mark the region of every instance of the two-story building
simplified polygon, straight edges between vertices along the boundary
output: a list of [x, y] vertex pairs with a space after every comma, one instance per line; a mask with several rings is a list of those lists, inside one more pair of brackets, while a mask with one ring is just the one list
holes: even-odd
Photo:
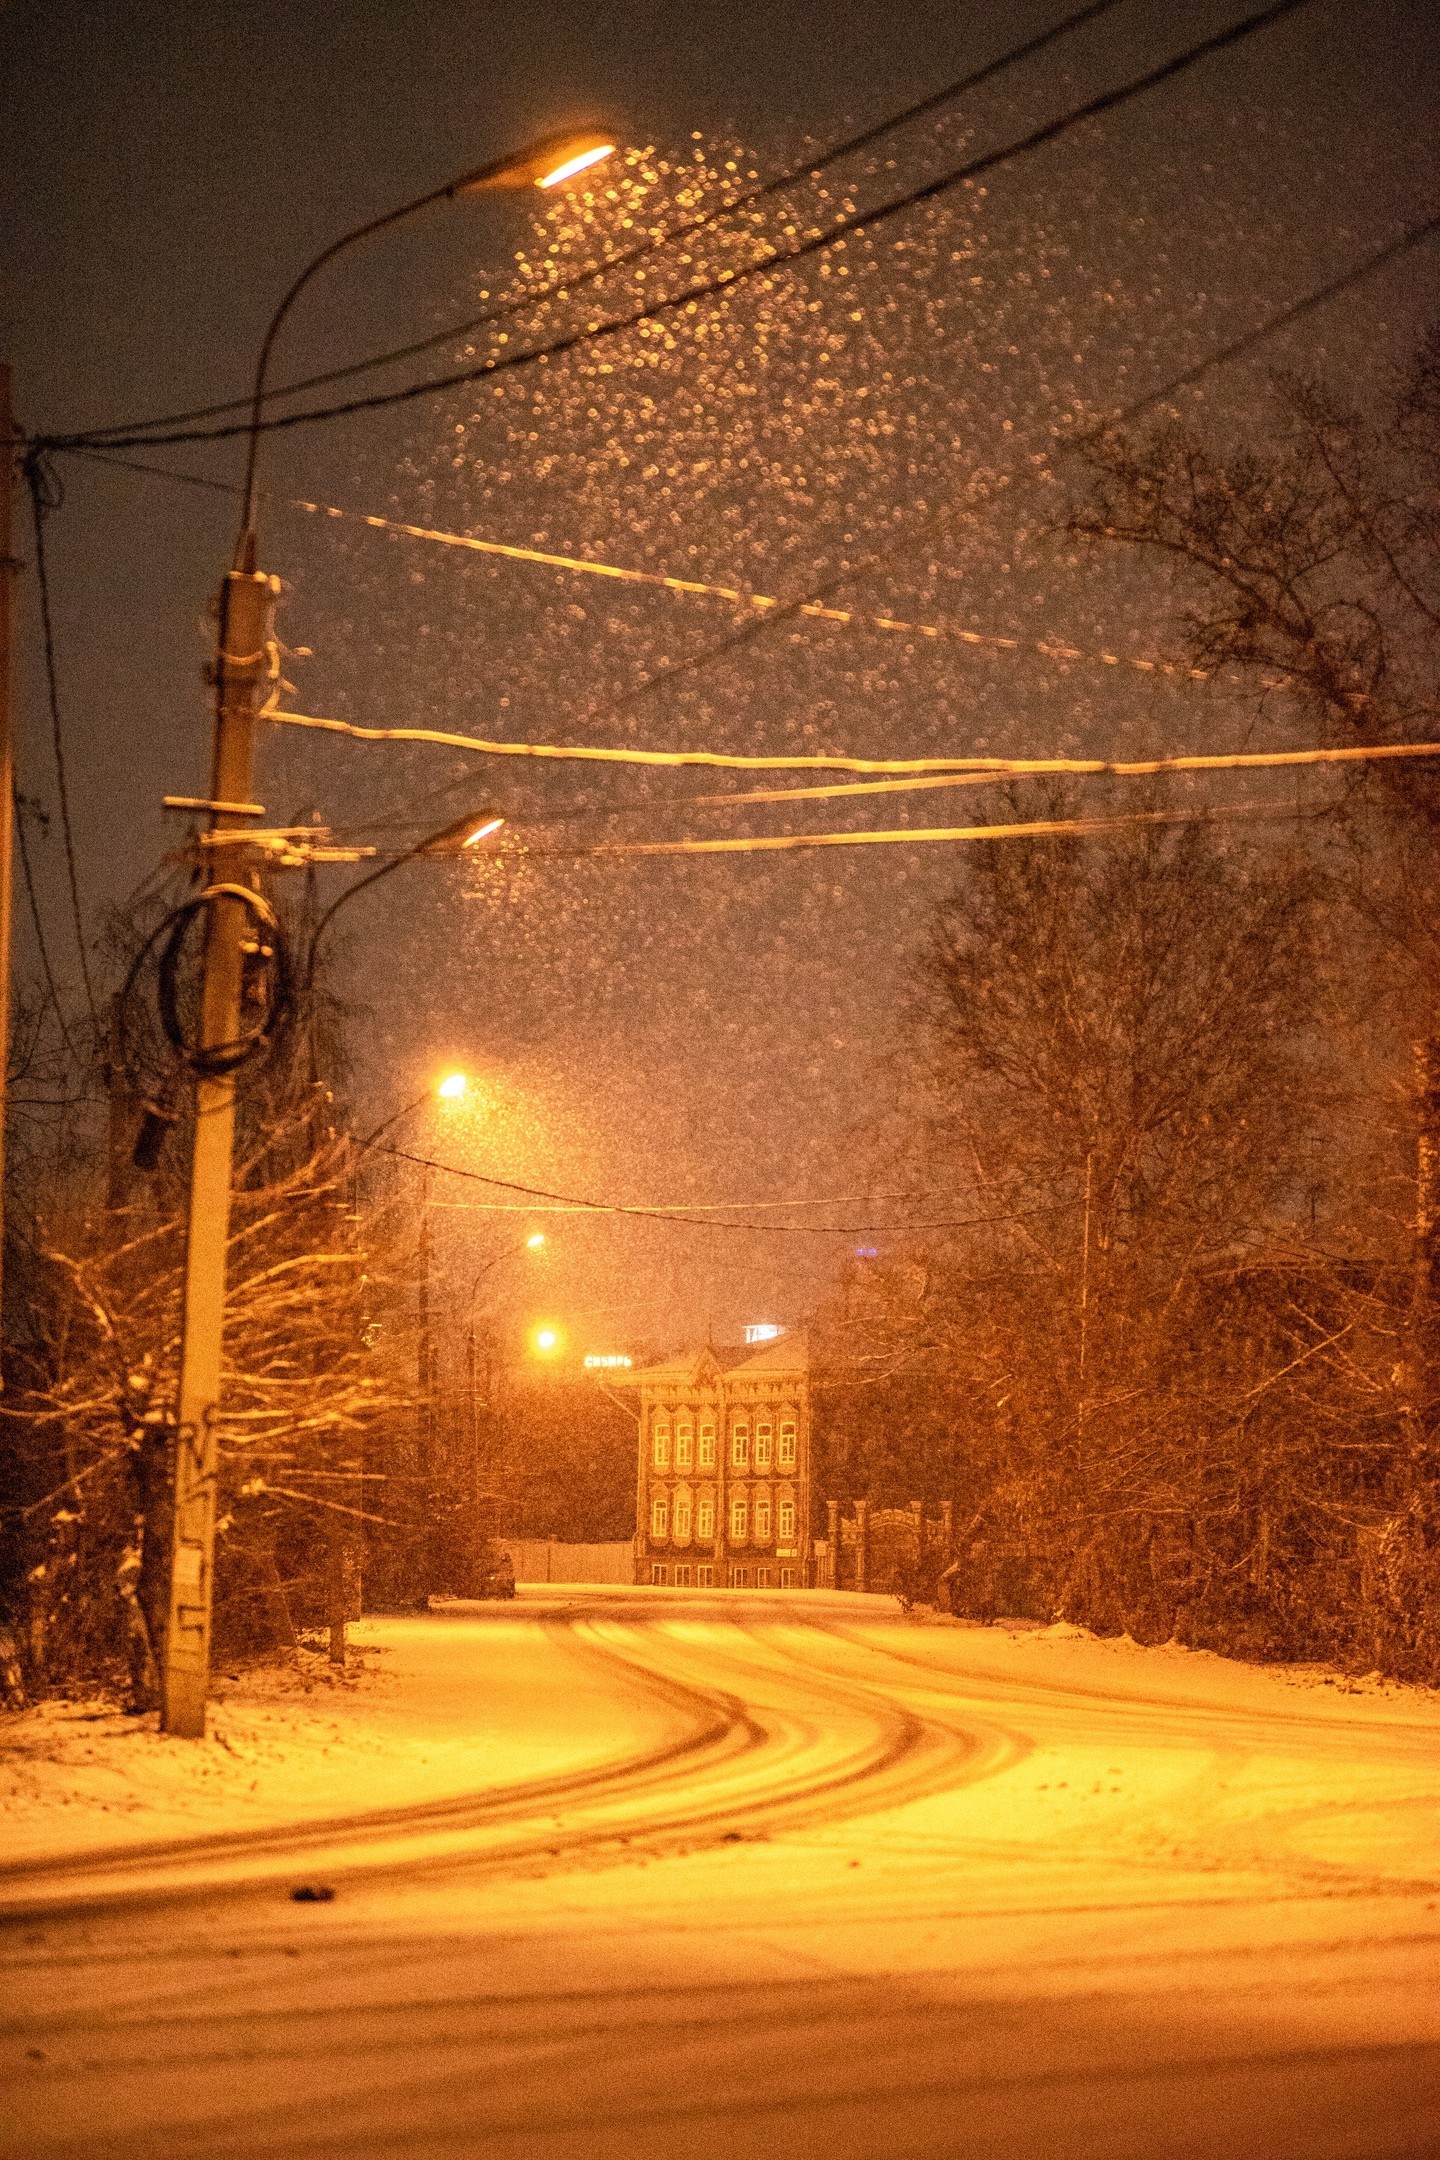
[[811, 1427], [808, 1355], [804, 1336], [797, 1332], [736, 1356], [706, 1348], [629, 1374], [629, 1383], [640, 1390], [635, 1581], [682, 1587], [802, 1588], [811, 1586]]

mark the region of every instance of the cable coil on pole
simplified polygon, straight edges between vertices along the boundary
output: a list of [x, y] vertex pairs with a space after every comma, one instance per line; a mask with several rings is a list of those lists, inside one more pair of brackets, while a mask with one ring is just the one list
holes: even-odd
[[[163, 1033], [184, 1064], [197, 1075], [216, 1078], [237, 1070], [275, 1038], [290, 1013], [293, 985], [288, 949], [276, 913], [263, 897], [242, 883], [223, 883], [210, 886], [175, 910], [164, 927], [169, 930], [157, 967], [157, 1005]], [[256, 938], [251, 951], [260, 968], [246, 967], [245, 1001], [261, 1007], [257, 1024], [237, 1039], [206, 1048], [190, 1039], [182, 1017], [179, 975], [180, 962], [190, 925], [219, 900], [235, 900], [248, 911]], [[256, 997], [256, 983], [264, 983], [263, 995]]]

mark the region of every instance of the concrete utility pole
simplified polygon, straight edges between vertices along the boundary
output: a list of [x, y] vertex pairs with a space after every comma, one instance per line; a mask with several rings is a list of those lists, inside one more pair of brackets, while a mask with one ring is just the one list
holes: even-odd
[[[190, 1061], [198, 1076], [186, 1251], [183, 1336], [177, 1415], [170, 1600], [162, 1663], [162, 1728], [176, 1735], [203, 1738], [209, 1675], [217, 1472], [216, 1418], [219, 1410], [235, 1093], [233, 1075], [244, 1055], [241, 1037], [246, 949], [260, 912], [252, 902], [244, 848], [210, 843], [208, 855], [200, 1037]], [[253, 382], [239, 541], [220, 595], [214, 755], [209, 809], [212, 833], [241, 833], [252, 788], [253, 742], [276, 583], [255, 570], [258, 455], [272, 348], [288, 313], [317, 272], [351, 247], [432, 206], [483, 190], [559, 185], [612, 155], [613, 143], [596, 133], [569, 131], [487, 164], [351, 230], [319, 253], [293, 281], [272, 316], [259, 350]], [[328, 917], [312, 933], [312, 950]]]
[[[170, 1596], [162, 1659], [162, 1729], [171, 1734], [203, 1738], [210, 1662], [217, 1474], [216, 1418], [219, 1410], [235, 1100], [234, 1072], [201, 1070], [197, 1083], [185, 1264], [183, 1334], [178, 1398]], [[229, 572], [220, 591], [211, 805], [211, 832], [241, 832], [252, 786], [254, 733], [269, 636], [275, 581], [246, 567]], [[246, 948], [253, 936], [253, 916], [240, 895], [248, 872], [243, 848], [220, 845], [207, 849], [207, 887], [213, 894], [205, 913], [199, 1057], [222, 1061], [240, 1041]]]
[[12, 926], [12, 884], [14, 836], [14, 765], [12, 706], [15, 584], [19, 565], [13, 554], [12, 511], [14, 464], [17, 445], [11, 402], [11, 371], [8, 363], [0, 363], [0, 1294], [3, 1290], [3, 1261], [5, 1134], [8, 1106], [8, 1068]]

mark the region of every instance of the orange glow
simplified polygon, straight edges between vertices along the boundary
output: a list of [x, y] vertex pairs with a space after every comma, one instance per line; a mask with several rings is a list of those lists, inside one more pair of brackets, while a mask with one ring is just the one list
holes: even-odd
[[612, 155], [616, 146], [609, 143], [600, 143], [582, 149], [548, 172], [538, 178], [536, 184], [543, 189], [548, 189], [560, 184]]

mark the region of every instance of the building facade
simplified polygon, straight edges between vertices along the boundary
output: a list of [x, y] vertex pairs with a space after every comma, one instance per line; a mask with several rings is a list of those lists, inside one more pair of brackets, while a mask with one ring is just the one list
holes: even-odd
[[639, 1391], [636, 1581], [685, 1588], [803, 1588], [811, 1586], [811, 1423], [808, 1356], [803, 1335], [786, 1335], [733, 1362], [710, 1348], [633, 1373], [629, 1380]]

